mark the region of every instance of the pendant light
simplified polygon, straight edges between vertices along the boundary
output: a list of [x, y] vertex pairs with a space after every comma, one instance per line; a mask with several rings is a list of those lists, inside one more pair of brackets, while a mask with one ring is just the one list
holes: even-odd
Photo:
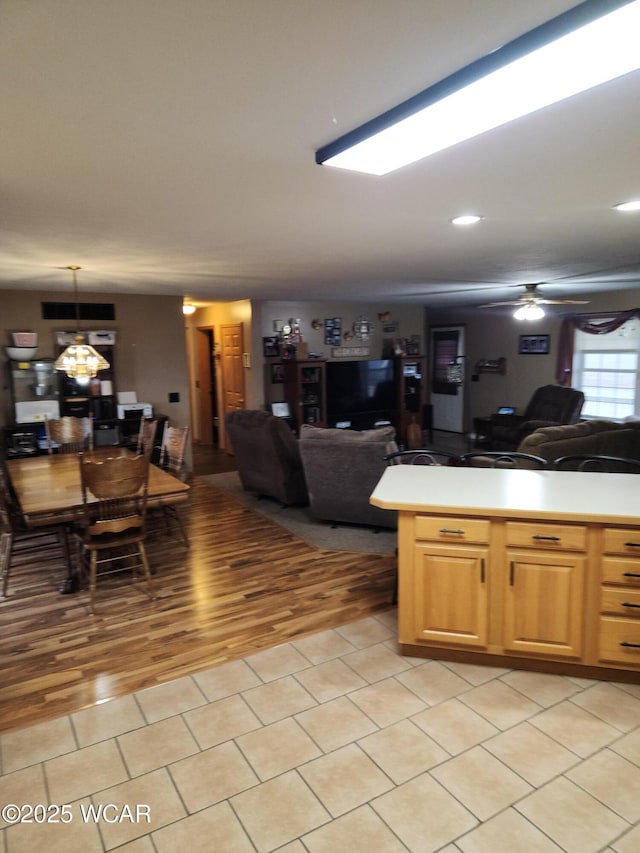
[[109, 369], [110, 364], [104, 357], [91, 346], [85, 343], [85, 337], [80, 330], [80, 323], [77, 281], [77, 272], [81, 267], [74, 265], [69, 265], [65, 268], [72, 272], [73, 276], [76, 322], [75, 344], [69, 344], [55, 362], [55, 369], [61, 371], [81, 385], [86, 385], [101, 370]]

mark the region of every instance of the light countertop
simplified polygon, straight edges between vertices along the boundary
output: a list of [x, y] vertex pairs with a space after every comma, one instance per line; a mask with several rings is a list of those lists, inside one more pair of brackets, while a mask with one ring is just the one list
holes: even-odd
[[565, 521], [592, 521], [610, 524], [640, 525], [640, 475], [584, 472], [407, 465], [387, 467], [370, 498], [371, 503], [382, 508], [409, 512], [448, 513], [456, 515], [530, 518]]

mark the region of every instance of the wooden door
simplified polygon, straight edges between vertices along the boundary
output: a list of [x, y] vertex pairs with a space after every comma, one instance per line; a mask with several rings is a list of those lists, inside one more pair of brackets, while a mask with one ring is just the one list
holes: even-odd
[[462, 546], [441, 546], [417, 544], [414, 553], [415, 575], [414, 630], [417, 641], [441, 642], [484, 647], [487, 643], [488, 606], [487, 599], [486, 569], [488, 558], [488, 549]]
[[223, 418], [230, 412], [245, 408], [245, 390], [244, 373], [242, 364], [243, 342], [243, 324], [228, 324], [221, 326], [221, 358], [222, 372]]
[[505, 601], [504, 636], [504, 647], [512, 651], [580, 658], [582, 653], [584, 598], [585, 557], [581, 555], [507, 551], [509, 577]]
[[[430, 328], [431, 397], [433, 429], [463, 434], [465, 430], [465, 385], [464, 376], [465, 326], [444, 326]], [[454, 364], [462, 369], [462, 382], [452, 382], [448, 368]]]

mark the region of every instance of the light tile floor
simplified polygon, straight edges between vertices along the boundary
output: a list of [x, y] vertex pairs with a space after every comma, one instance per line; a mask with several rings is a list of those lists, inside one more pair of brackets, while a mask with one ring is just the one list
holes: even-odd
[[1, 735], [0, 802], [63, 806], [33, 811], [31, 822], [0, 826], [0, 853], [123, 851], [130, 853], [212, 853], [342, 853], [395, 853], [399, 851], [462, 853], [638, 852], [640, 848], [640, 686], [402, 657], [396, 651], [396, 612], [390, 612], [295, 641], [44, 724]]

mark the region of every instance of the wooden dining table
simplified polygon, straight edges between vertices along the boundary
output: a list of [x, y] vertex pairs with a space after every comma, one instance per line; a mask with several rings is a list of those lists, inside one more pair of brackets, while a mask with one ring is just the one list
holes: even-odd
[[[55, 454], [11, 459], [6, 461], [7, 470], [25, 522], [29, 527], [58, 526], [62, 529], [68, 524], [79, 520], [84, 513], [80, 469], [79, 454]], [[190, 486], [176, 477], [152, 464], [149, 469], [147, 508], [183, 503], [188, 500]], [[78, 579], [70, 557], [66, 532], [63, 532], [62, 541], [69, 574], [59, 590], [64, 595], [78, 590]], [[102, 447], [84, 453], [85, 458], [98, 459], [119, 456], [134, 455], [130, 449], [117, 447]], [[87, 495], [88, 502], [95, 502], [95, 497]]]
[[[53, 454], [7, 460], [6, 464], [11, 482], [25, 521], [28, 526], [36, 527], [73, 522], [81, 518], [83, 510], [83, 499], [78, 454]], [[150, 465], [149, 470], [147, 508], [183, 503], [188, 500], [190, 486], [155, 465]], [[132, 455], [132, 451], [126, 448], [112, 447], [103, 447], [84, 453], [85, 458], [97, 459], [117, 456]], [[96, 499], [90, 495], [89, 499], [92, 503]]]

